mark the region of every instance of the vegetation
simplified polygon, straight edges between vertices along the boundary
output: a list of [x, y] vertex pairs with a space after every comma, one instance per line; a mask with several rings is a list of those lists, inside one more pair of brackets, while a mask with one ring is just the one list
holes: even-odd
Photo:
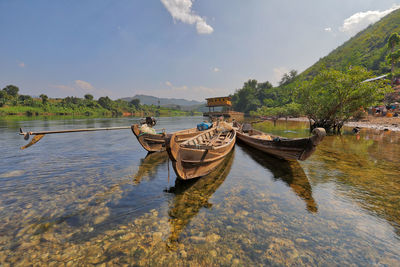
[[310, 119], [310, 129], [317, 127], [322, 127], [331, 132], [339, 132], [346, 121], [352, 117], [354, 118], [363, 114], [363, 109], [372, 105], [384, 102], [385, 93], [387, 102], [390, 90], [387, 80], [362, 82], [378, 75], [392, 73], [388, 76], [393, 80], [400, 75], [397, 70], [400, 63], [400, 35], [395, 32], [400, 32], [400, 10], [397, 10], [377, 22], [355, 36], [299, 75], [294, 70], [283, 76], [277, 87], [273, 87], [269, 82], [259, 83], [254, 80], [248, 80], [241, 89], [238, 89], [232, 97], [234, 109], [255, 116], [266, 116], [276, 120], [281, 117], [305, 115]]
[[[383, 101], [385, 95], [392, 91], [387, 80], [378, 80], [367, 82], [363, 82], [373, 76], [373, 73], [361, 67], [353, 67], [344, 72], [331, 69], [322, 71], [310, 81], [299, 81], [293, 82], [297, 77], [293, 75], [291, 81], [285, 84], [281, 82], [279, 87], [273, 88], [268, 88], [269, 92], [275, 92], [276, 98], [263, 99], [264, 105], [255, 109], [253, 108], [249, 113], [253, 116], [266, 116], [271, 118], [275, 121], [281, 117], [287, 117], [291, 116], [296, 117], [303, 115], [308, 117], [310, 121], [310, 130], [319, 127], [325, 128], [327, 132], [339, 133], [344, 123], [352, 117], [359, 116], [360, 110]], [[244, 103], [250, 98], [242, 94], [245, 90], [249, 90], [248, 82], [244, 87], [236, 92], [237, 96], [234, 100], [238, 99]], [[286, 74], [282, 80], [287, 78]]]
[[[255, 80], [250, 80], [244, 83], [243, 87], [235, 92], [232, 96], [233, 108], [238, 111], [251, 114], [266, 115], [262, 112], [274, 110], [278, 113], [280, 108], [293, 102], [292, 96], [295, 88], [293, 81], [295, 81], [297, 77], [297, 70], [293, 70], [288, 73], [283, 75], [278, 87], [273, 87], [271, 83], [267, 81], [263, 83], [259, 83]], [[254, 113], [257, 109], [258, 113]]]
[[28, 95], [19, 95], [19, 88], [14, 85], [8, 85], [2, 90], [0, 90], [0, 116], [13, 115], [75, 115], [98, 116], [112, 116], [127, 115], [142, 116], [146, 115], [165, 116], [194, 115], [194, 112], [188, 112], [162, 107], [158, 107], [154, 105], [141, 105], [139, 99], [134, 99], [129, 102], [122, 100], [112, 100], [107, 96], [94, 100], [93, 95], [87, 94], [83, 98], [73, 97], [68, 97], [61, 99], [50, 99], [46, 94], [41, 94], [38, 98], [34, 98]]
[[327, 70], [320, 72], [312, 81], [303, 81], [296, 92], [296, 100], [301, 106], [301, 110], [310, 120], [310, 129], [317, 127], [322, 127], [331, 132], [340, 132], [343, 124], [362, 108], [376, 104], [378, 101], [382, 101], [384, 97], [391, 89], [386, 80], [378, 80], [367, 82], [362, 82], [372, 76], [372, 73], [361, 67], [353, 67], [346, 72], [342, 72], [334, 70]]
[[371, 71], [376, 75], [380, 75], [388, 73], [391, 71], [391, 64], [387, 62], [386, 58], [391, 53], [387, 46], [388, 40], [392, 33], [400, 33], [400, 9], [398, 9], [383, 18], [378, 22], [370, 26], [366, 29], [360, 32], [328, 55], [320, 60], [300, 75], [302, 79], [309, 79], [315, 76], [324, 69], [333, 69], [341, 71], [345, 71], [351, 66], [361, 66]]
[[393, 33], [389, 38], [387, 46], [390, 51], [387, 57], [388, 61], [388, 62], [391, 66], [391, 71], [392, 85], [393, 83], [396, 75], [395, 70], [395, 65], [399, 62], [400, 58], [400, 49], [395, 50], [400, 43], [400, 35], [396, 33]]

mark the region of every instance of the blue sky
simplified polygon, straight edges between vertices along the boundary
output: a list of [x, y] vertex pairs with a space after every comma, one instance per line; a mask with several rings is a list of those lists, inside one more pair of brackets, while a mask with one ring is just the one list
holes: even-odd
[[44, 1], [0, 0], [0, 89], [9, 84], [18, 85], [22, 94], [38, 95], [44, 92], [51, 97], [80, 96], [90, 93], [97, 97], [108, 95], [113, 99], [140, 94], [201, 100], [207, 97], [227, 95], [239, 88], [249, 79], [277, 83], [282, 75], [292, 69], [303, 71], [359, 31], [400, 6], [400, 0], [211, 0], [118, 0]]

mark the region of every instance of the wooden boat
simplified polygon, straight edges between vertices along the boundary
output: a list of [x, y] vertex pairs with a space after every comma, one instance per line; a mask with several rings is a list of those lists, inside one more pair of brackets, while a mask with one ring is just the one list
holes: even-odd
[[235, 144], [236, 138], [236, 132], [231, 126], [230, 129], [217, 126], [202, 132], [196, 136], [189, 139], [179, 144], [179, 134], [174, 134], [166, 139], [166, 148], [176, 174], [180, 178], [185, 180], [200, 177], [208, 174], [218, 166], [223, 160], [226, 155], [231, 151]]
[[[155, 134], [145, 133], [140, 133], [140, 126], [137, 124], [133, 124], [131, 127], [132, 131], [143, 148], [149, 152], [156, 152], [165, 151], [165, 139], [171, 136], [173, 134], [168, 134], [164, 132]], [[195, 127], [190, 129], [182, 130], [175, 133], [177, 137], [177, 143], [182, 142], [190, 138], [199, 134], [200, 132]]]
[[292, 139], [270, 135], [252, 128], [250, 124], [236, 124], [237, 129], [237, 136], [238, 140], [249, 146], [281, 159], [292, 160], [305, 160], [312, 155], [315, 150], [317, 145], [322, 141], [326, 134], [325, 130], [322, 128], [315, 128], [312, 132], [313, 136], [306, 138], [296, 138]]
[[181, 233], [195, 216], [198, 214], [201, 209], [213, 207], [209, 200], [225, 180], [229, 173], [232, 165], [235, 151], [233, 149], [224, 159], [218, 167], [210, 173], [200, 179], [193, 179], [186, 181], [180, 179], [176, 179], [175, 186], [168, 189], [167, 192], [174, 194], [174, 199], [170, 201], [168, 213], [170, 217], [169, 221], [171, 226], [170, 235], [167, 241], [168, 248], [175, 249], [178, 245], [179, 237]]

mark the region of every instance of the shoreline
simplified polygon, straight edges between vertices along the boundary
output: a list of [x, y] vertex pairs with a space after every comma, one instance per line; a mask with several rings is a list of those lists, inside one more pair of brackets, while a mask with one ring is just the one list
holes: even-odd
[[[349, 121], [344, 124], [345, 127], [349, 127], [353, 128], [355, 127], [373, 129], [381, 131], [385, 131], [386, 130], [400, 132], [400, 117], [381, 117], [367, 116], [367, 117], [359, 121]], [[308, 122], [309, 120], [308, 118], [304, 117], [300, 117], [296, 118], [288, 118], [287, 120], [290, 121]], [[283, 118], [277, 119], [279, 120], [285, 120], [287, 119]]]

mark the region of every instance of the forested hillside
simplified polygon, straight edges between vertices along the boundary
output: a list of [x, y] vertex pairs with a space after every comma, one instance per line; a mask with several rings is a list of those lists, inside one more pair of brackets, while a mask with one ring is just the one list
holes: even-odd
[[372, 71], [375, 75], [390, 73], [390, 66], [386, 61], [386, 56], [388, 55], [387, 42], [391, 34], [395, 32], [400, 33], [400, 9], [398, 9], [383, 18], [379, 21], [360, 32], [328, 55], [320, 60], [301, 74], [299, 78], [310, 78], [310, 76], [314, 76], [323, 68], [331, 68], [337, 70], [343, 71], [350, 66], [361, 66]]
[[[306, 70], [297, 76], [297, 71], [293, 70], [283, 76], [277, 87], [273, 87], [268, 81], [261, 83], [255, 80], [250, 80], [244, 83], [243, 87], [236, 90], [232, 97], [234, 109], [248, 114], [269, 116], [274, 115], [278, 116], [297, 115], [304, 112], [303, 107], [298, 104], [298, 89], [304, 82], [313, 80], [317, 76], [326, 71], [333, 75], [339, 75], [333, 71], [343, 72], [343, 75], [349, 71], [350, 67], [354, 68], [358, 66], [364, 68], [368, 75], [364, 77], [365, 79], [373, 77], [375, 75], [387, 74], [391, 72], [391, 64], [387, 57], [391, 53], [388, 47], [388, 40], [393, 33], [400, 33], [400, 9], [391, 13], [359, 33]], [[396, 53], [400, 53], [400, 44], [394, 44], [394, 50], [399, 52], [392, 53], [397, 59], [400, 58]], [[399, 62], [395, 60], [394, 75], [398, 75], [398, 69]]]

